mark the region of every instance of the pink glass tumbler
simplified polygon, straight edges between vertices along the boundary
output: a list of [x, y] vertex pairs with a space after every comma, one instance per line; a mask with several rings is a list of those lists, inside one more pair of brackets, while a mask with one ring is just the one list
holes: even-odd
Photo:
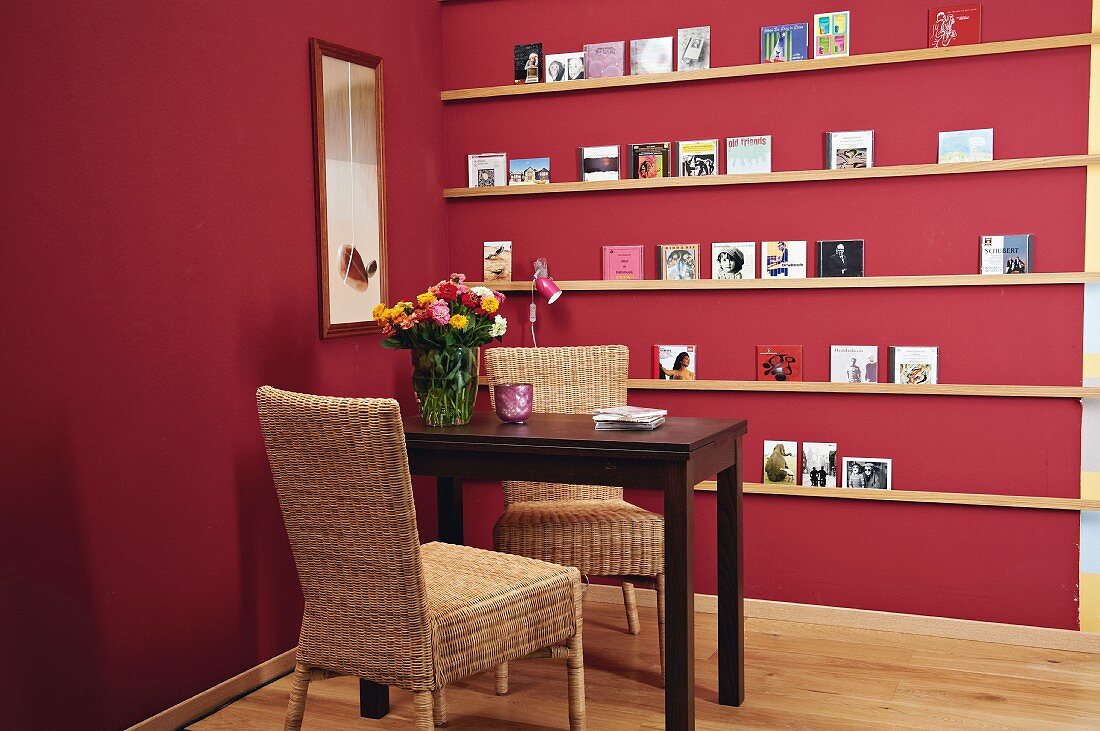
[[505, 423], [525, 423], [532, 413], [533, 397], [533, 384], [500, 384], [493, 386], [493, 390], [496, 412], [499, 419]]

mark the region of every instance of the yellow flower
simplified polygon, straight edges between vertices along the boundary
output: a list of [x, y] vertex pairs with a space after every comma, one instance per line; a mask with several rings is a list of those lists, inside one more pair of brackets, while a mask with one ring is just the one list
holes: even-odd
[[384, 303], [380, 303], [374, 307], [372, 313], [372, 318], [375, 320], [379, 320], [383, 319], [388, 309]]
[[468, 320], [466, 316], [459, 314], [457, 314], [450, 317], [449, 324], [456, 329], [461, 330], [465, 329], [468, 324]]
[[418, 305], [422, 306], [422, 307], [429, 304], [437, 299], [433, 293], [429, 292], [425, 292], [425, 293], [418, 295], [416, 299]]
[[495, 297], [487, 296], [482, 298], [480, 305], [485, 312], [489, 314], [496, 312], [499, 307], [499, 302]]

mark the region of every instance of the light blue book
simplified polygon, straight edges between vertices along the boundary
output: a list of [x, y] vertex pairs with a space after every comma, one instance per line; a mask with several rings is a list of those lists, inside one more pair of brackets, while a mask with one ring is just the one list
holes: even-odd
[[994, 132], [993, 128], [939, 132], [938, 163], [981, 162], [993, 160], [993, 140]]

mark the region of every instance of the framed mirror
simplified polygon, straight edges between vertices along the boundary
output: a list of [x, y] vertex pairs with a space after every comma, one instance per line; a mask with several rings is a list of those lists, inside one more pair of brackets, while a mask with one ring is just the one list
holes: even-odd
[[320, 326], [322, 339], [381, 331], [372, 314], [373, 307], [387, 299], [383, 132], [382, 58], [316, 39], [310, 39], [314, 140], [317, 230], [319, 253]]

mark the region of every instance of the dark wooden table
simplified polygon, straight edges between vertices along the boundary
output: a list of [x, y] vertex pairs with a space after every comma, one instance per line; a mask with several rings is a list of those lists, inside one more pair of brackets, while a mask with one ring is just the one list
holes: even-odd
[[[671, 417], [656, 431], [595, 431], [591, 416], [537, 414], [525, 425], [505, 425], [489, 413], [478, 413], [466, 427], [426, 428], [419, 417], [405, 417], [404, 424], [411, 473], [437, 477], [439, 541], [463, 544], [462, 479], [542, 481], [658, 489], [664, 492], [666, 599], [666, 730], [694, 728], [694, 668], [693, 505], [694, 485], [717, 474], [719, 703], [740, 706], [744, 699], [741, 438], [747, 430], [746, 421]], [[388, 712], [388, 688], [361, 680], [361, 715], [377, 719]]]

